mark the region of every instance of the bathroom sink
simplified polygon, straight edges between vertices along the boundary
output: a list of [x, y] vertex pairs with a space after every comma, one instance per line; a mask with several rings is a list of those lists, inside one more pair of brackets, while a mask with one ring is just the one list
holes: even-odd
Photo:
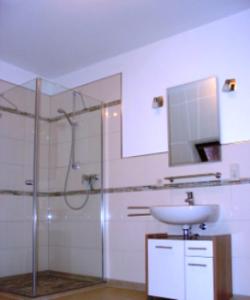
[[180, 205], [178, 206], [155, 206], [150, 208], [151, 215], [158, 220], [165, 223], [176, 225], [191, 225], [204, 223], [209, 222], [214, 222], [218, 219], [219, 213], [219, 205]]

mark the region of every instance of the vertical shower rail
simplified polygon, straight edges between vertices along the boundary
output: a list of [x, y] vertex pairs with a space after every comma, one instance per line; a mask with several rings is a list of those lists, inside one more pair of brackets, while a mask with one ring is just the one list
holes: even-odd
[[32, 238], [32, 296], [36, 296], [37, 292], [37, 282], [38, 260], [38, 243], [37, 239], [38, 239], [37, 233], [38, 229], [38, 189], [39, 177], [38, 179], [39, 173], [39, 118], [40, 110], [41, 88], [42, 80], [39, 78], [36, 79], [35, 103], [35, 108], [34, 131], [34, 142], [33, 165], [33, 215]]

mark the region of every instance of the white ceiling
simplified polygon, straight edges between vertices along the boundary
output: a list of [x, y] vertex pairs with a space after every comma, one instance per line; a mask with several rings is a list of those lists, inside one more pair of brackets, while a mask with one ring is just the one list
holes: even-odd
[[238, 12], [242, 10], [250, 8], [250, 0], [113, 0], [0, 0], [0, 59], [48, 78], [56, 77], [119, 54], [145, 45], [166, 37], [191, 29]]

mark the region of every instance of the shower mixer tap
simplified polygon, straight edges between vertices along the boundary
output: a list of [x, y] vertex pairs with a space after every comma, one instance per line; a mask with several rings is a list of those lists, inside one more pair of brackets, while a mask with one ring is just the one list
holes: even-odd
[[82, 183], [83, 185], [86, 181], [89, 186], [91, 191], [92, 190], [94, 189], [94, 185], [97, 180], [99, 179], [97, 174], [83, 174], [82, 177]]

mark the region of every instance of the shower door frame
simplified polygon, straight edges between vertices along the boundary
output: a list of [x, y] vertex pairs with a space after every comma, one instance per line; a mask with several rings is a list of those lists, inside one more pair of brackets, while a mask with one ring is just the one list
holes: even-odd
[[39, 148], [40, 136], [39, 127], [40, 107], [41, 93], [42, 83], [42, 79], [36, 77], [36, 83], [35, 88], [36, 86], [35, 97], [35, 109], [34, 114], [35, 112], [34, 127], [34, 141], [33, 164], [33, 200], [32, 207], [33, 214], [32, 235], [32, 296], [35, 297], [37, 293], [37, 283], [38, 261], [38, 195], [39, 173]]
[[101, 159], [100, 164], [101, 162], [101, 175], [100, 173], [101, 178], [100, 191], [100, 198], [101, 203], [100, 216], [101, 244], [102, 250], [101, 248], [102, 263], [102, 267], [101, 265], [102, 270], [101, 275], [103, 281], [105, 281], [105, 272], [104, 267], [105, 269], [104, 258], [104, 252], [105, 242], [104, 238], [105, 226], [105, 212], [104, 193], [104, 145], [104, 123], [105, 107], [104, 103], [100, 100], [100, 104], [101, 124], [101, 138], [100, 136], [101, 142], [101, 154], [100, 152]]

